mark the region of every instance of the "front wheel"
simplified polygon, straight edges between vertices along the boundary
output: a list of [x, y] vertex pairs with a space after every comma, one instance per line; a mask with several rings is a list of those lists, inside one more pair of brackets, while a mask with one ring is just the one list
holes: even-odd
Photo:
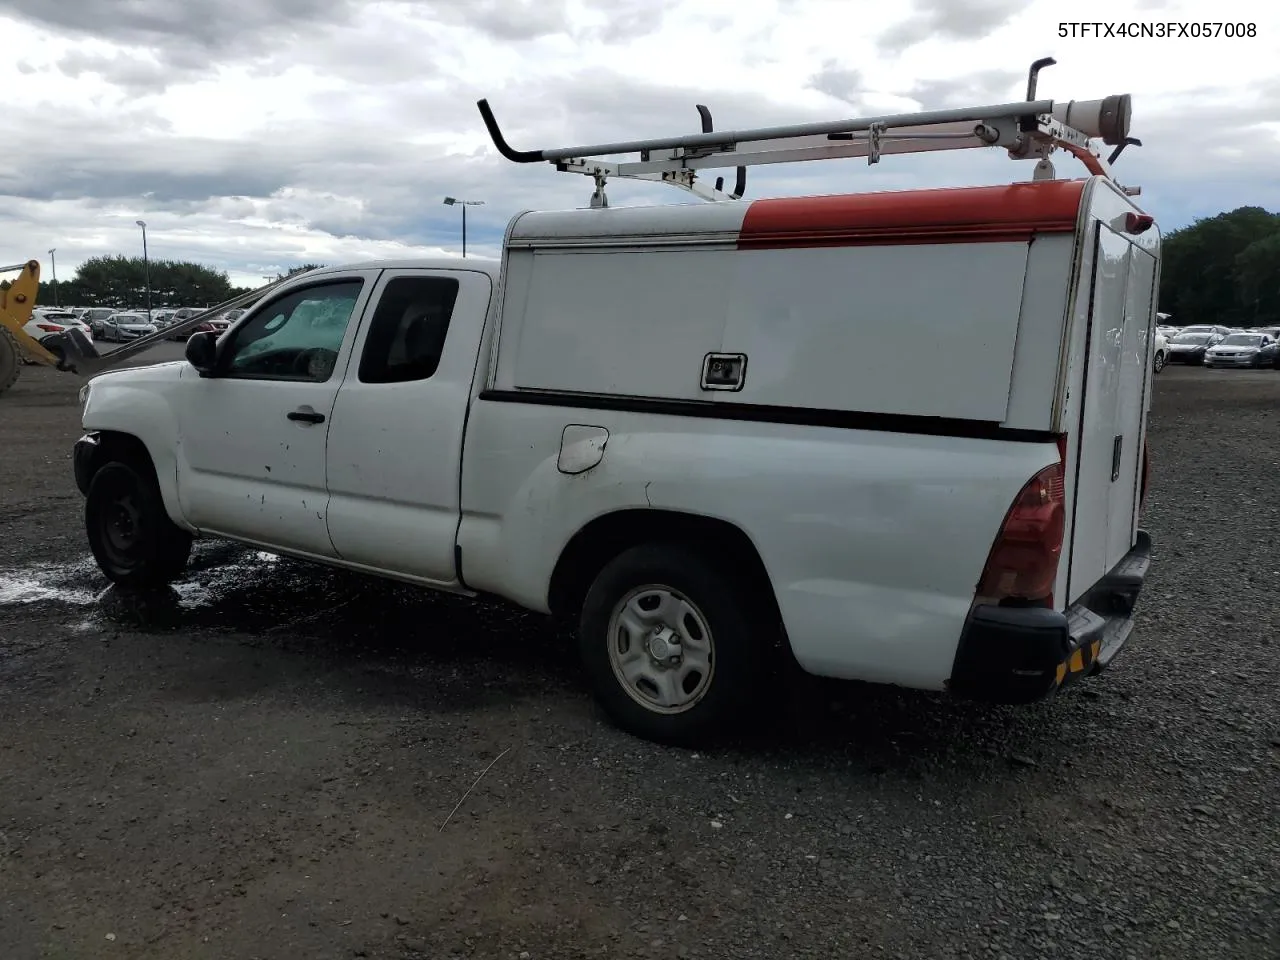
[[759, 589], [727, 573], [694, 550], [679, 544], [647, 544], [628, 549], [604, 567], [589, 590], [582, 610], [579, 637], [580, 652], [597, 700], [617, 725], [633, 735], [659, 742], [691, 745], [738, 729], [750, 708], [755, 705], [767, 665], [769, 617], [759, 601]]
[[6, 327], [0, 325], [0, 393], [4, 392], [16, 383], [19, 377], [23, 360], [23, 356], [17, 341]]
[[114, 583], [124, 587], [151, 587], [164, 585], [179, 577], [185, 569], [192, 546], [192, 535], [173, 523], [166, 512], [158, 485], [149, 467], [112, 461], [97, 471], [90, 484], [85, 507], [86, 530], [92, 552], [103, 574]]
[[1163, 352], [1159, 352], [1155, 355], [1154, 364], [1154, 372], [1158, 374], [1162, 371], [1165, 365], [1165, 355]]

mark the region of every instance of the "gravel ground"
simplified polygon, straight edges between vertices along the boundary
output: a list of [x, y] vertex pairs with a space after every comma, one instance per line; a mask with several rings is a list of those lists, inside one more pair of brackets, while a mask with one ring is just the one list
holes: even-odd
[[796, 678], [779, 694], [774, 732], [711, 755], [662, 748], [621, 735], [598, 717], [564, 639], [523, 611], [435, 596], [214, 544], [201, 549], [191, 577], [170, 594], [137, 600], [109, 591], [87, 557], [68, 454], [77, 430], [76, 378], [34, 368], [0, 402], [0, 483], [8, 508], [0, 519], [0, 950], [6, 959], [71, 958], [702, 958], [1271, 958], [1280, 957], [1280, 734], [1276, 626], [1280, 373], [1168, 369], [1157, 380], [1152, 421], [1153, 485], [1147, 510], [1157, 552], [1133, 640], [1108, 673], [1045, 705], [1016, 709], [953, 704], [934, 696]]

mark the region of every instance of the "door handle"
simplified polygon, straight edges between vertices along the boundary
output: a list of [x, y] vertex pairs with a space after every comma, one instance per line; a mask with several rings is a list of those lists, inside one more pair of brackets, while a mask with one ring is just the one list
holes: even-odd
[[323, 423], [326, 420], [324, 415], [316, 412], [308, 406], [304, 406], [290, 412], [286, 415], [289, 420], [294, 421], [315, 424]]

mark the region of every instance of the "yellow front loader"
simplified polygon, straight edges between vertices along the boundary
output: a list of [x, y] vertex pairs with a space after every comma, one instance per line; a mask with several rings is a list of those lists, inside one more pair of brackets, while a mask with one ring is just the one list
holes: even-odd
[[53, 366], [60, 370], [91, 376], [151, 347], [173, 335], [195, 327], [212, 317], [255, 301], [265, 293], [291, 277], [284, 277], [213, 307], [197, 315], [122, 345], [102, 355], [98, 352], [93, 342], [74, 326], [38, 341], [22, 329], [32, 320], [39, 288], [40, 267], [38, 261], [32, 259], [26, 263], [0, 267], [0, 275], [20, 271], [7, 290], [0, 290], [0, 395], [16, 382], [24, 362]]
[[18, 379], [23, 363], [38, 363], [74, 372], [77, 360], [97, 359], [98, 355], [92, 343], [77, 328], [45, 339], [46, 346], [28, 334], [23, 328], [31, 321], [39, 287], [40, 268], [38, 261], [32, 260], [25, 263], [0, 267], [0, 274], [20, 271], [7, 290], [0, 290], [0, 394], [12, 386]]

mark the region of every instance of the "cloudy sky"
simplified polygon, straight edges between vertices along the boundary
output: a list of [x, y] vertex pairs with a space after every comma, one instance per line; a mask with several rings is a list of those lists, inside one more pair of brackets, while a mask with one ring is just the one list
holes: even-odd
[[[1143, 186], [1143, 201], [1167, 230], [1245, 203], [1280, 208], [1280, 5], [1259, 0], [1182, 3], [1157, 0], [1083, 0], [1074, 4], [998, 0], [353, 0], [0, 0], [0, 132], [0, 265], [57, 252], [58, 274], [65, 278], [89, 255], [142, 252], [137, 219], [146, 219], [151, 256], [202, 261], [249, 285], [292, 264], [459, 251], [459, 213], [441, 203], [445, 194], [485, 202], [469, 211], [469, 252], [495, 255], [508, 217], [522, 209], [582, 206], [591, 182], [541, 165], [513, 165], [494, 155], [474, 104], [488, 97], [514, 146], [537, 148], [697, 131], [696, 101], [708, 104], [722, 129], [1020, 100], [1029, 61], [1047, 55], [1059, 60], [1041, 76], [1040, 97], [1066, 100], [1133, 94], [1132, 134], [1144, 140], [1116, 165], [1122, 181]], [[923, 156], [756, 168], [749, 178], [748, 197], [1028, 179], [1032, 167], [993, 150]], [[1145, 40], [1059, 37], [1059, 20], [1174, 22], [1206, 18], [1257, 24], [1255, 38]], [[610, 187], [611, 204], [684, 201], [689, 197], [667, 186], [618, 183]], [[1077, 177], [1084, 169], [1065, 157], [1058, 170]]]

